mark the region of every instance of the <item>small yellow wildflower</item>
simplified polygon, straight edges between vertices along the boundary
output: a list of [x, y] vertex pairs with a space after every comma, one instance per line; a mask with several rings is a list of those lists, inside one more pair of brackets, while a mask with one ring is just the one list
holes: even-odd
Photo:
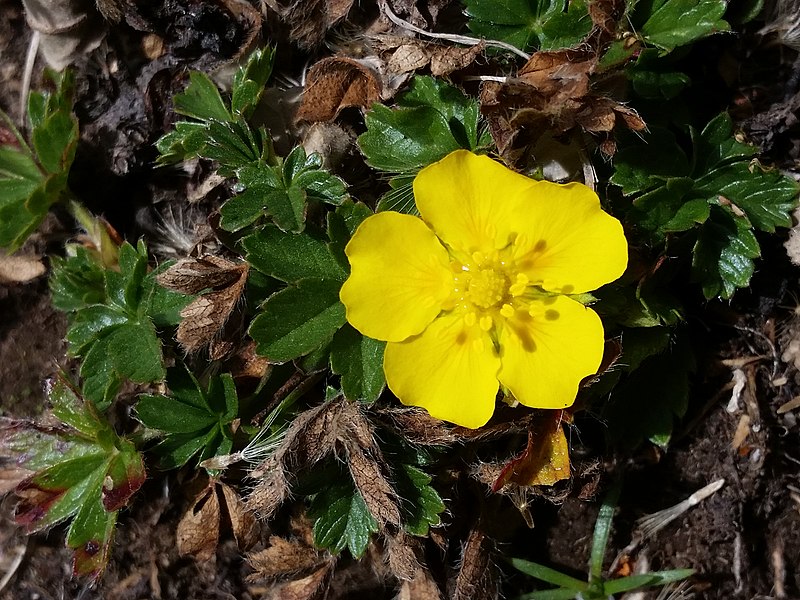
[[420, 172], [413, 183], [416, 203], [422, 218], [393, 212], [376, 213], [362, 223], [345, 249], [353, 270], [340, 293], [350, 323], [364, 335], [388, 342], [383, 362], [388, 386], [404, 404], [423, 407], [434, 417], [472, 428], [484, 425], [491, 417], [500, 382], [524, 406], [560, 409], [573, 404], [581, 379], [596, 372], [603, 354], [604, 330], [596, 313], [567, 295], [588, 292], [621, 276], [627, 264], [627, 245], [620, 223], [601, 209], [597, 195], [582, 183], [560, 184], [534, 181], [487, 157], [458, 150]]

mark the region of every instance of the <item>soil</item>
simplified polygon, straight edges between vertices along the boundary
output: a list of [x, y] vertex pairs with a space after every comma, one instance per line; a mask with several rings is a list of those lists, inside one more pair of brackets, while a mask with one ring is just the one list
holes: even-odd
[[[777, 409], [800, 394], [800, 373], [780, 358], [800, 334], [798, 268], [788, 260], [778, 236], [762, 240], [765, 255], [753, 284], [731, 304], [712, 302], [692, 326], [710, 333], [696, 349], [704, 366], [694, 379], [690, 410], [666, 453], [647, 445], [634, 453], [607, 453], [601, 443], [602, 423], [582, 420], [573, 433], [588, 456], [602, 463], [602, 484], [579, 499], [576, 492], [558, 504], [537, 498], [531, 506], [535, 528], [527, 529], [518, 514], [507, 526], [513, 532], [499, 542], [514, 555], [539, 561], [584, 579], [594, 525], [603, 488], [619, 473], [624, 473], [624, 486], [606, 561], [654, 569], [693, 568], [692, 588], [698, 599], [800, 598], [800, 427], [797, 409], [779, 414]], [[169, 124], [171, 111], [158, 103], [179, 85], [186, 69], [210, 64], [233, 53], [239, 40], [219, 22], [201, 18], [177, 31], [168, 25], [183, 3], [175, 0], [158, 9], [141, 8], [142, 28], [160, 33], [168, 51], [149, 61], [142, 56], [144, 32], [121, 24], [95, 54], [79, 59], [79, 113], [83, 135], [70, 187], [130, 240], [152, 229], [156, 212], [196, 184], [194, 172], [153, 172], [154, 142]], [[0, 505], [0, 577], [12, 575], [0, 588], [1, 600], [54, 599], [250, 599], [274, 597], [269, 586], [246, 579], [252, 571], [228, 535], [212, 560], [203, 563], [177, 555], [175, 529], [188, 501], [183, 472], [150, 478], [121, 516], [109, 568], [96, 587], [71, 577], [70, 552], [64, 548], [64, 528], [25, 538], [13, 524], [13, 499], [7, 496]], [[42, 383], [60, 367], [67, 368], [64, 315], [51, 308], [45, 275], [26, 283], [0, 286], [0, 414], [26, 418], [40, 414], [46, 404]], [[737, 91], [723, 90], [740, 110], [739, 119], [781, 168], [793, 169], [800, 150], [796, 106], [785, 104], [797, 92], [774, 82], [788, 82], [797, 52], [769, 49], [745, 61], [747, 41], [722, 40], [707, 46], [726, 60], [741, 61]], [[17, 120], [24, 59], [30, 37], [19, 2], [0, 0], [0, 107]], [[392, 598], [398, 590], [378, 578], [371, 567], [341, 560], [327, 598]], [[682, 514], [633, 551], [629, 561], [621, 554], [630, 545], [637, 518], [678, 504], [703, 486], [724, 478], [722, 489]], [[22, 251], [42, 255], [63, 239], [66, 228], [56, 215]], [[504, 568], [503, 592], [506, 598], [528, 590], [529, 580]], [[749, 382], [737, 403], [731, 404], [731, 376], [739, 368]], [[197, 26], [214, 30], [179, 45], [173, 42]], [[785, 69], [757, 68], [773, 59]], [[39, 84], [42, 65], [33, 72], [33, 88]], [[287, 49], [285, 56], [296, 63], [297, 50]]]

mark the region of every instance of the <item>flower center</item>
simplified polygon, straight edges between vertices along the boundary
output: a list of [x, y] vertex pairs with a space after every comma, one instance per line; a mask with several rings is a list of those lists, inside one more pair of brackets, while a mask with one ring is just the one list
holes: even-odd
[[467, 271], [467, 277], [465, 289], [465, 299], [476, 307], [487, 309], [499, 305], [508, 296], [510, 284], [508, 277], [501, 271], [491, 268], [479, 268], [473, 271]]

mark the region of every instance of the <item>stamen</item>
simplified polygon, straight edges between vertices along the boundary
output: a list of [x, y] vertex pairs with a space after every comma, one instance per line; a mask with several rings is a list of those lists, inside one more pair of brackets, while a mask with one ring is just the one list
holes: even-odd
[[482, 330], [487, 332], [491, 330], [493, 323], [492, 317], [488, 315], [485, 315], [481, 317], [479, 324]]
[[501, 309], [500, 312], [501, 315], [506, 318], [511, 318], [514, 316], [515, 312], [514, 308], [509, 304], [504, 304]]

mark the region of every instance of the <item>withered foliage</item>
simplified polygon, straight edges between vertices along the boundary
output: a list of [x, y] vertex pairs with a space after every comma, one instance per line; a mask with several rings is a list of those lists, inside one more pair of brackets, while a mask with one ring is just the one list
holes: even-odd
[[262, 580], [272, 580], [288, 578], [295, 578], [299, 573], [304, 577], [313, 571], [317, 571], [323, 564], [332, 562], [333, 558], [330, 554], [319, 552], [312, 546], [301, 540], [294, 539], [290, 540], [277, 536], [270, 536], [268, 547], [260, 551], [248, 555], [248, 561], [255, 572], [248, 577], [251, 581]]
[[400, 517], [398, 499], [386, 475], [388, 469], [374, 436], [374, 429], [358, 404], [339, 398], [303, 412], [295, 418], [280, 447], [250, 474], [259, 481], [248, 498], [248, 505], [265, 519], [269, 518], [289, 495], [289, 473], [308, 468], [334, 452], [339, 456], [346, 455], [352, 477], [370, 512], [382, 529], [389, 525], [400, 526]]
[[600, 137], [600, 148], [606, 155], [613, 155], [617, 149], [613, 139], [613, 130], [621, 124], [634, 131], [645, 130], [646, 124], [634, 110], [615, 100], [603, 88], [602, 73], [598, 72], [599, 60], [609, 43], [615, 39], [618, 24], [624, 13], [625, 3], [620, 0], [600, 0], [591, 4], [590, 15], [595, 26], [583, 42], [574, 48], [535, 52], [515, 77], [508, 78], [505, 82], [488, 81], [483, 84], [480, 95], [481, 109], [488, 122], [491, 134], [501, 154], [512, 160], [515, 149], [535, 143], [545, 131], [559, 137], [578, 129]]
[[315, 122], [333, 120], [343, 108], [351, 107], [367, 108], [381, 99], [383, 86], [380, 75], [369, 61], [340, 56], [335, 56], [320, 60], [308, 72], [301, 104], [295, 117], [297, 121]]
[[261, 3], [264, 9], [279, 17], [290, 29], [290, 36], [302, 49], [313, 49], [321, 45], [325, 38], [326, 33], [337, 23], [346, 17], [355, 0], [293, 0], [286, 2], [275, 0], [265, 0]]
[[227, 355], [232, 347], [232, 343], [220, 338], [221, 334], [244, 290], [250, 265], [245, 262], [234, 262], [217, 256], [209, 255], [199, 258], [189, 258], [181, 260], [157, 277], [158, 283], [166, 288], [186, 294], [197, 294], [204, 290], [210, 290], [193, 301], [181, 311], [182, 320], [177, 331], [177, 340], [187, 352], [195, 352], [209, 345], [211, 360]]
[[218, 481], [211, 480], [193, 500], [178, 525], [177, 532], [177, 545], [179, 553], [183, 556], [190, 555], [200, 560], [210, 560], [215, 554], [221, 533], [227, 529], [231, 530], [240, 548], [245, 549], [253, 544], [257, 535], [257, 522], [254, 515], [245, 505], [233, 488]]
[[458, 573], [452, 584], [452, 589], [449, 597], [453, 600], [491, 600], [499, 597], [500, 573], [494, 561], [496, 550], [494, 541], [486, 535], [478, 523], [470, 532], [464, 547]]
[[386, 62], [386, 67], [389, 72], [399, 74], [409, 73], [426, 67], [430, 68], [431, 74], [438, 77], [447, 76], [472, 64], [485, 48], [485, 44], [481, 42], [472, 46], [450, 46], [403, 36], [391, 35], [381, 35], [372, 38], [373, 44], [379, 54]]

